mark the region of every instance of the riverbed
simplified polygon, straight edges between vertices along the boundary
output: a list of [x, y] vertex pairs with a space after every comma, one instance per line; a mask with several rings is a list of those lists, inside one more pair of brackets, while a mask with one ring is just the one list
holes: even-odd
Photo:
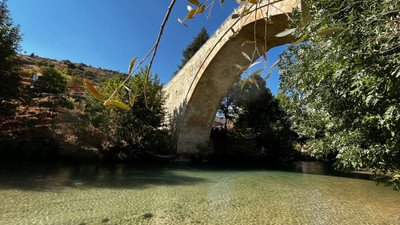
[[0, 167], [0, 224], [220, 224], [400, 224], [400, 193], [359, 175], [347, 175], [334, 172], [330, 167], [318, 162], [296, 162], [298, 163], [275, 166], [246, 166], [195, 164], [124, 164], [106, 165], [92, 164], [84, 165], [33, 163], [3, 163]]

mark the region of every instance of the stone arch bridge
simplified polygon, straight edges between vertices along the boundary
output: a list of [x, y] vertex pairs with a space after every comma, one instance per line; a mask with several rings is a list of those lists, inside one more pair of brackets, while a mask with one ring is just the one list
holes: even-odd
[[[236, 64], [243, 66], [248, 65], [249, 61], [241, 52], [251, 56], [256, 46], [251, 44], [240, 47], [245, 40], [256, 40], [258, 51], [262, 53], [274, 47], [293, 42], [293, 36], [278, 37], [274, 36], [288, 28], [289, 22], [286, 13], [291, 13], [294, 7], [298, 5], [296, 0], [271, 0], [275, 4], [267, 6], [267, 0], [257, 11], [254, 7], [250, 8], [250, 13], [241, 19], [229, 17], [201, 48], [185, 65], [179, 72], [163, 89], [166, 97], [166, 109], [169, 123], [173, 132], [173, 142], [178, 154], [198, 154], [208, 149], [211, 129], [218, 109], [227, 92], [240, 75]], [[266, 26], [263, 17], [267, 11], [272, 22]], [[265, 44], [265, 35], [267, 39], [267, 48], [262, 48]]]

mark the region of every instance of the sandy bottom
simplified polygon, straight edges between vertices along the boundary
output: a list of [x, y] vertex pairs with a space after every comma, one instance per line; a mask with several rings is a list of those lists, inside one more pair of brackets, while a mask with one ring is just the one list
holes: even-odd
[[159, 168], [154, 169], [144, 168], [130, 168], [120, 165], [112, 168], [84, 167], [77, 168], [63, 167], [52, 169], [43, 167], [25, 171], [21, 170], [15, 171], [11, 168], [0, 170], [0, 224], [207, 224], [384, 224], [400, 224], [400, 194], [389, 187], [378, 186], [372, 181], [351, 178], [269, 170], [226, 170]]

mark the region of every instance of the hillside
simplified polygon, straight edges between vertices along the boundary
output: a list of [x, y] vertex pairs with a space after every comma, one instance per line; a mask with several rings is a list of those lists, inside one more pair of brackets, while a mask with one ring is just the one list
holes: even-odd
[[18, 54], [16, 59], [20, 62], [22, 70], [29, 72], [34, 72], [40, 76], [40, 67], [43, 66], [54, 65], [57, 69], [61, 71], [65, 74], [71, 76], [79, 76], [83, 78], [91, 80], [95, 82], [102, 82], [116, 75], [122, 74], [118, 72], [106, 69], [92, 67], [83, 63], [74, 63], [68, 60], [62, 60], [60, 61], [52, 59], [44, 58], [38, 56], [32, 55], [31, 56], [27, 55]]

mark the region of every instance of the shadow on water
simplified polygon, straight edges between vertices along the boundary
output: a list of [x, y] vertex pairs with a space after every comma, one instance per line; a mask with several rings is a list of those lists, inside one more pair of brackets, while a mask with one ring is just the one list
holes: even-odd
[[154, 164], [137, 164], [133, 165], [125, 164], [108, 164], [104, 165], [96, 164], [83, 165], [54, 163], [50, 164], [43, 164], [29, 163], [21, 164], [22, 163], [13, 164], [9, 163], [0, 165], [0, 189], [17, 189], [37, 191], [47, 191], [56, 190], [62, 188], [78, 188], [82, 189], [91, 188], [143, 189], [153, 185], [159, 186], [170, 185], [194, 185], [201, 182], [207, 182], [206, 179], [180, 175], [175, 173], [166, 166], [162, 166]]
[[17, 189], [37, 191], [48, 191], [66, 188], [76, 188], [83, 189], [92, 188], [143, 189], [152, 186], [193, 185], [204, 182], [212, 182], [204, 178], [181, 175], [176, 170], [195, 172], [216, 172], [255, 171], [279, 171], [291, 173], [296, 173], [344, 177], [360, 179], [371, 179], [371, 176], [367, 174], [353, 174], [343, 173], [336, 171], [329, 165], [319, 162], [297, 162], [288, 164], [251, 164], [207, 164], [181, 163], [159, 164], [154, 163], [140, 164], [76, 164], [54, 163], [3, 163], [0, 167], [0, 189]]

